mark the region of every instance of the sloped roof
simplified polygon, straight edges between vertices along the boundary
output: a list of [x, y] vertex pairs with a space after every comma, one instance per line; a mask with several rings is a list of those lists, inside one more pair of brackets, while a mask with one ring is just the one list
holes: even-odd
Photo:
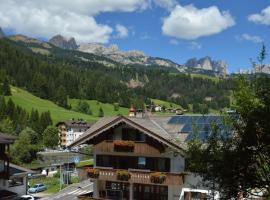
[[10, 135], [2, 133], [0, 133], [0, 144], [12, 144], [16, 138], [15, 136]]
[[132, 117], [116, 116], [114, 117], [106, 117], [101, 119], [96, 123], [89, 129], [79, 138], [74, 142], [70, 145], [70, 147], [75, 146], [86, 143], [88, 141], [97, 135], [122, 122], [123, 122], [143, 132], [161, 142], [178, 150], [183, 151], [183, 149], [181, 145], [175, 141], [171, 134], [170, 134], [161, 126], [154, 120], [150, 118], [140, 118]]
[[80, 127], [87, 128], [91, 127], [92, 124], [86, 122], [86, 121], [79, 120], [75, 120], [71, 119], [73, 120], [68, 120], [59, 122], [55, 125], [57, 126], [61, 124], [64, 124], [69, 127]]

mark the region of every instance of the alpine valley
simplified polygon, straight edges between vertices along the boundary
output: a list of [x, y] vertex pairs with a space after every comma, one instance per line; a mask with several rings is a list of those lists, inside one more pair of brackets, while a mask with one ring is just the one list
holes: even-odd
[[117, 104], [124, 107], [128, 107], [132, 104], [137, 107], [142, 107], [143, 104], [151, 104], [152, 99], [157, 99], [177, 104], [184, 109], [193, 113], [213, 111], [219, 109], [230, 107], [230, 92], [233, 86], [233, 80], [226, 74], [228, 65], [223, 61], [217, 61], [213, 60], [209, 57], [202, 58], [198, 60], [194, 58], [189, 60], [184, 64], [179, 64], [167, 59], [148, 56], [144, 52], [133, 50], [125, 52], [121, 50], [118, 46], [113, 44], [106, 46], [97, 43], [83, 44], [78, 45], [74, 38], [66, 38], [60, 35], [56, 35], [48, 41], [43, 41], [23, 35], [12, 35], [6, 36], [1, 30], [0, 49], [0, 82], [4, 82], [8, 76], [7, 81], [14, 86], [26, 90], [34, 95], [44, 99], [50, 100], [60, 106], [71, 110], [68, 99], [73, 99], [96, 100], [103, 103]]

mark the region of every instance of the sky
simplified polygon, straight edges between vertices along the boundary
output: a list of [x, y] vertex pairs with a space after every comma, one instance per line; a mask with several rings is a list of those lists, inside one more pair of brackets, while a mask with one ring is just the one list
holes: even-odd
[[[185, 63], [190, 58], [198, 58], [209, 56], [216, 60], [226, 60], [230, 72], [235, 72], [241, 69], [251, 68], [251, 59], [255, 62], [263, 42], [270, 50], [270, 0], [264, 0], [75, 0], [0, 0], [0, 26], [6, 34], [22, 34], [33, 37], [47, 40], [56, 34], [60, 34], [66, 37], [74, 37], [79, 44], [97, 42], [105, 45], [116, 44], [123, 50], [141, 50], [150, 56], [166, 58], [181, 64]], [[270, 53], [264, 62], [270, 64]]]

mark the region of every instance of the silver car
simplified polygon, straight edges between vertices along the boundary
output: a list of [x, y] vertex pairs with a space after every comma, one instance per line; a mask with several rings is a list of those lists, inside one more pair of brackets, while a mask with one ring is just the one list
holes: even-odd
[[32, 187], [28, 189], [28, 193], [35, 193], [43, 191], [47, 189], [47, 187], [42, 183], [38, 183], [40, 184], [36, 184], [32, 186]]

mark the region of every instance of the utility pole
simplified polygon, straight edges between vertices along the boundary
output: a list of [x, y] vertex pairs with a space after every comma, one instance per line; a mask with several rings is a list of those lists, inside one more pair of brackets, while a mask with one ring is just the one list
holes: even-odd
[[62, 178], [61, 173], [61, 162], [60, 165], [60, 175], [59, 180], [60, 178], [59, 184], [60, 182], [60, 187], [59, 191], [61, 191], [61, 176]]

